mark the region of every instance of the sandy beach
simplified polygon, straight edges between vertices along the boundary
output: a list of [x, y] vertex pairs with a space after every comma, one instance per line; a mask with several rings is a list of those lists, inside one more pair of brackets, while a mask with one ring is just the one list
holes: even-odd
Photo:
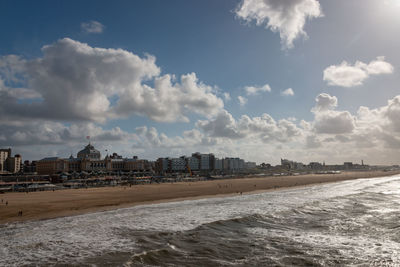
[[[269, 190], [277, 190], [290, 187], [322, 183], [327, 183], [360, 178], [366, 178], [388, 176], [400, 173], [399, 171], [388, 172], [376, 171], [369, 172], [344, 172], [340, 174], [319, 174], [296, 176], [266, 177], [259, 177], [193, 182], [186, 182], [143, 185], [107, 187], [97, 188], [33, 192], [29, 193], [9, 193], [0, 195], [0, 224], [18, 221], [37, 220], [82, 214], [90, 212], [102, 211], [144, 204], [190, 199], [211, 197], [215, 196], [251, 193]], [[18, 215], [22, 210], [22, 216]]]

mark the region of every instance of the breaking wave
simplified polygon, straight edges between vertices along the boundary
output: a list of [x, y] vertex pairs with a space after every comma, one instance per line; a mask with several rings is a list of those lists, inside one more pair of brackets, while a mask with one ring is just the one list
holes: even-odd
[[0, 266], [52, 265], [101, 266], [251, 266], [259, 265], [278, 266], [296, 265], [301, 266], [364, 265], [400, 265], [400, 259], [400, 176], [382, 178], [353, 180], [336, 183], [239, 196], [186, 201], [139, 206], [111, 211], [94, 213], [48, 220], [0, 225]]

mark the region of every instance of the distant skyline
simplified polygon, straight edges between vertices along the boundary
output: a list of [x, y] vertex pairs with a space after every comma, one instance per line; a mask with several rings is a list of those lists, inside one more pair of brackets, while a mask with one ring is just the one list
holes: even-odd
[[281, 0], [159, 1], [21, 1], [0, 1], [0, 31], [2, 38], [0, 45], [0, 148], [10, 148], [25, 159], [36, 160], [49, 156], [67, 156], [78, 151], [87, 143], [86, 135], [102, 154], [106, 151], [153, 160], [158, 157], [187, 155], [193, 152], [213, 153], [218, 157], [240, 157], [252, 162], [278, 164], [281, 157], [304, 162], [318, 161], [333, 164], [348, 161], [370, 164], [400, 164], [400, 130], [400, 52], [400, 0], [336, 0]]

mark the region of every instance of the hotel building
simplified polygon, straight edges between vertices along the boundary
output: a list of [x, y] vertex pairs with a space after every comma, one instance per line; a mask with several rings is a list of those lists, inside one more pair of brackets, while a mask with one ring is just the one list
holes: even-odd
[[78, 152], [76, 159], [72, 155], [68, 158], [53, 157], [45, 158], [36, 162], [36, 169], [38, 174], [43, 175], [50, 175], [69, 172], [100, 172], [151, 172], [153, 169], [151, 162], [143, 159], [138, 159], [135, 155], [132, 159], [122, 157], [115, 153], [108, 155], [103, 159], [101, 159], [101, 153], [89, 143], [85, 148]]

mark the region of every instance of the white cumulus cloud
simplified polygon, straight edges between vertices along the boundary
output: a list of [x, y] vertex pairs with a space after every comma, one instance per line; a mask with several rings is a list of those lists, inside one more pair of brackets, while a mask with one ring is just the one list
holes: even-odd
[[104, 28], [104, 25], [97, 21], [88, 21], [90, 22], [85, 22], [81, 23], [81, 28], [83, 32], [90, 33], [98, 34], [103, 32]]
[[236, 11], [237, 16], [242, 19], [249, 22], [255, 19], [257, 26], [265, 25], [265, 27], [270, 29], [274, 32], [279, 32], [282, 44], [286, 48], [292, 48], [294, 40], [301, 36], [307, 37], [304, 27], [307, 19], [311, 19], [323, 16], [323, 14], [319, 2], [316, 0], [243, 0], [239, 5]]
[[[215, 94], [216, 89], [199, 81], [195, 73], [191, 73], [181, 76], [179, 81], [175, 81], [174, 76], [167, 74], [160, 76], [160, 68], [156, 65], [154, 56], [148, 55], [141, 57], [122, 49], [109, 49], [93, 47], [88, 45], [68, 38], [64, 38], [42, 48], [43, 57], [31, 60], [14, 60], [6, 66], [18, 66], [13, 70], [9, 71], [0, 77], [10, 76], [17, 71], [27, 77], [26, 88], [13, 88], [0, 83], [0, 118], [26, 119], [30, 118], [72, 121], [83, 120], [101, 122], [111, 119], [136, 115], [146, 116], [152, 120], [169, 122], [180, 121], [188, 121], [187, 113], [195, 113], [208, 117], [216, 114], [224, 107], [223, 100]], [[18, 100], [22, 95], [28, 98], [41, 97], [40, 101], [33, 102], [29, 104], [21, 104]], [[0, 60], [0, 67], [5, 65], [4, 60]], [[149, 81], [153, 82], [154, 86], [147, 85]]]
[[25, 65], [26, 61], [19, 56], [15, 55], [7, 55], [5, 56], [0, 56], [0, 78], [7, 82], [19, 82], [22, 77], [18, 77], [20, 73], [24, 73], [25, 69]]
[[281, 92], [281, 95], [284, 96], [294, 96], [294, 92], [292, 88], [289, 88]]
[[355, 126], [354, 123], [354, 117], [347, 111], [336, 111], [335, 109], [337, 106], [338, 101], [336, 97], [325, 93], [322, 93], [316, 97], [316, 104], [312, 111], [315, 115], [314, 128], [317, 133], [328, 134], [339, 134], [348, 133], [352, 132]]
[[238, 99], [240, 106], [245, 106], [247, 104], [248, 100], [248, 99], [242, 96], [238, 96]]
[[229, 93], [227, 92], [226, 92], [223, 94], [225, 101], [230, 101], [231, 99], [231, 97]]
[[382, 163], [397, 163], [400, 159], [398, 152], [400, 145], [400, 96], [396, 96], [388, 101], [387, 105], [373, 109], [361, 106], [355, 115], [346, 110], [337, 110], [338, 102], [337, 97], [326, 94], [321, 94], [316, 97], [316, 103], [312, 110], [314, 117], [311, 121], [301, 120], [297, 125], [296, 120], [288, 119], [277, 120], [267, 114], [257, 117], [243, 115], [236, 120], [229, 112], [224, 111], [214, 118], [207, 120], [199, 120], [195, 126], [206, 135], [217, 140], [217, 146], [213, 149], [223, 151], [239, 151], [243, 154], [259, 158], [262, 162], [264, 157], [279, 158], [280, 156], [289, 157], [306, 162], [327, 160], [338, 163], [349, 160], [350, 161], [359, 160], [361, 155], [364, 160], [373, 164]]
[[338, 65], [332, 65], [325, 69], [323, 73], [323, 80], [332, 86], [351, 87], [361, 85], [370, 75], [388, 74], [392, 73], [394, 69], [390, 63], [386, 62], [384, 57], [381, 56], [367, 64], [360, 61], [356, 61], [354, 65], [352, 65], [345, 61]]
[[334, 109], [337, 107], [338, 101], [336, 96], [332, 96], [326, 93], [320, 93], [315, 99], [316, 103], [315, 107], [311, 110], [315, 113], [319, 111], [333, 110]]
[[294, 136], [300, 136], [301, 132], [294, 122], [284, 119], [276, 121], [268, 114], [264, 114], [261, 116], [252, 118], [246, 115], [242, 115], [237, 121], [230, 113], [225, 110], [221, 112], [214, 118], [210, 120], [200, 120], [195, 125], [208, 135], [215, 138], [219, 137], [220, 138], [239, 139], [254, 138], [263, 142], [269, 142], [274, 141], [283, 142], [291, 140]]
[[262, 86], [247, 86], [244, 88], [248, 96], [249, 95], [258, 95], [259, 93], [266, 92], [270, 92], [271, 90], [270, 86], [267, 84], [266, 84]]
[[212, 137], [225, 137], [233, 139], [242, 138], [243, 136], [238, 130], [236, 125], [236, 121], [230, 113], [223, 109], [214, 119], [205, 121], [201, 120], [196, 123], [197, 126], [205, 132]]
[[317, 113], [314, 122], [315, 131], [318, 133], [327, 134], [338, 134], [351, 133], [355, 128], [353, 116], [347, 111], [325, 111], [327, 112]]

